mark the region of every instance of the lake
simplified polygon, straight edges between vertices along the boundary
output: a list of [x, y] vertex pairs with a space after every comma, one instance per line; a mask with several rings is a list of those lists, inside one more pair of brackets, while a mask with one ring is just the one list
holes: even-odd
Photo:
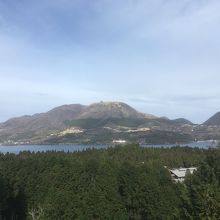
[[[104, 149], [109, 147], [110, 145], [103, 144], [103, 145], [94, 144], [92, 145], [69, 144], [68, 144], [61, 144], [57, 145], [26, 145], [6, 146], [0, 146], [0, 152], [3, 153], [12, 153], [17, 154], [20, 152], [25, 151], [38, 152], [55, 151], [74, 152], [81, 151], [94, 148], [97, 149]], [[195, 147], [203, 149], [207, 149], [211, 147], [216, 147], [217, 143], [218, 142], [212, 141], [201, 141], [197, 142], [193, 142], [188, 144], [178, 144], [179, 147], [184, 147], [186, 146], [194, 148]], [[144, 145], [140, 145], [143, 147], [154, 147], [156, 148], [161, 147], [168, 148], [173, 147], [178, 145], [176, 144], [148, 144]]]

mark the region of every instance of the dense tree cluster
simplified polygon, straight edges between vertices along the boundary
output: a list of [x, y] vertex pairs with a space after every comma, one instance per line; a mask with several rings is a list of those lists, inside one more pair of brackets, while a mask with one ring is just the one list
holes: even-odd
[[[39, 153], [23, 152], [18, 155], [8, 154], [0, 154], [0, 219], [49, 219], [53, 220], [72, 219], [128, 219], [132, 220], [141, 219], [220, 219], [220, 150], [206, 150], [187, 148], [142, 148], [135, 144], [126, 146], [98, 150], [92, 149], [81, 152], [72, 153], [56, 152]], [[184, 184], [173, 182], [169, 173], [164, 167], [165, 165], [169, 167], [182, 167], [197, 166], [198, 170], [195, 174], [187, 176]]]

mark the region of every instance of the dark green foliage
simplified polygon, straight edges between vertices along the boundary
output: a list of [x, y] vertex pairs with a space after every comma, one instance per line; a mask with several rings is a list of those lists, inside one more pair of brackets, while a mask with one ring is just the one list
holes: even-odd
[[102, 127], [108, 124], [109, 123], [121, 126], [132, 127], [137, 127], [142, 124], [149, 121], [149, 119], [139, 118], [132, 118], [128, 117], [130, 118], [111, 118], [95, 119], [91, 118], [81, 119], [77, 119], [70, 121], [66, 121], [65, 124], [69, 126], [75, 126], [80, 127], [85, 129], [89, 129], [93, 128]]
[[192, 216], [196, 219], [211, 219], [215, 220], [220, 219], [220, 185], [219, 178], [220, 176], [218, 171], [219, 167], [220, 155], [218, 151], [215, 155], [216, 152], [213, 151], [208, 153], [206, 160], [201, 164], [197, 172], [193, 176], [189, 176], [186, 181], [186, 185], [188, 189], [189, 196], [191, 199], [191, 206]]
[[20, 219], [24, 218], [25, 210], [25, 199], [20, 189], [19, 188], [14, 190], [8, 180], [5, 178], [0, 174], [0, 219]]
[[[0, 219], [41, 219], [45, 220], [88, 219], [118, 219], [122, 220], [169, 219], [182, 219], [186, 220], [193, 219], [220, 219], [220, 189], [219, 185], [220, 175], [220, 152], [216, 150], [204, 150], [187, 148], [155, 149], [142, 148], [137, 145], [133, 144], [127, 146], [96, 150], [88, 150], [81, 152], [71, 153], [57, 152], [37, 153], [23, 152], [18, 155], [8, 154], [0, 154]], [[188, 175], [184, 184], [176, 184], [172, 182], [170, 174], [163, 166], [174, 167], [184, 167], [195, 166], [199, 167], [194, 175]]]

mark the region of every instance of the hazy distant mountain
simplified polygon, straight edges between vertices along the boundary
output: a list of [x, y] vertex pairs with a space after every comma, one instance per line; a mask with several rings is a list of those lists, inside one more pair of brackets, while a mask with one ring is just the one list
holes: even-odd
[[24, 130], [34, 131], [40, 129], [46, 130], [51, 129], [63, 129], [66, 125], [65, 121], [70, 121], [76, 119], [92, 119], [121, 118], [156, 118], [155, 116], [143, 114], [138, 112], [134, 109], [128, 105], [124, 103], [114, 102], [99, 102], [101, 103], [96, 103], [88, 106], [84, 106], [79, 104], [65, 105], [55, 108], [51, 110], [46, 113], [36, 114], [32, 116], [24, 116], [16, 118], [12, 118], [5, 122], [0, 124], [0, 131], [8, 130], [15, 131], [18, 129], [20, 132]]
[[155, 116], [147, 115], [138, 112], [126, 104], [117, 102], [99, 102], [101, 103], [96, 103], [88, 106], [84, 106], [79, 104], [65, 105], [55, 108], [51, 110], [46, 113], [36, 114], [32, 116], [24, 116], [16, 118], [12, 118], [5, 122], [0, 124], [0, 135], [5, 134], [29, 132], [35, 132], [40, 133], [44, 131], [53, 130], [61, 130], [66, 128], [67, 126], [66, 122], [76, 119], [93, 119], [116, 118], [142, 118], [147, 117], [152, 118]]
[[219, 112], [215, 114], [211, 117], [205, 122], [204, 121], [203, 125], [211, 126], [216, 125], [216, 126], [220, 126], [220, 112]]
[[183, 124], [192, 125], [194, 124], [190, 121], [184, 118], [180, 118], [172, 120], [174, 122], [178, 124]]
[[[43, 141], [51, 137], [58, 137], [67, 135], [69, 137], [70, 135], [77, 136], [78, 139], [89, 140], [95, 137], [98, 139], [99, 135], [111, 137], [112, 133], [117, 134], [116, 137], [139, 137], [145, 135], [147, 131], [153, 130], [184, 133], [186, 131], [181, 129], [186, 125], [192, 125], [192, 123], [185, 119], [181, 119], [171, 120], [164, 117], [160, 118], [149, 114], [144, 114], [137, 111], [133, 108], [126, 104], [121, 102], [101, 102], [99, 103], [95, 103], [88, 106], [81, 105], [79, 104], [65, 105], [55, 108], [45, 113], [37, 114], [30, 116], [24, 116], [16, 118], [13, 118], [5, 122], [0, 124], [0, 142], [5, 142], [5, 140], [21, 141], [22, 140], [34, 142], [39, 142], [39, 140]], [[124, 131], [124, 136], [122, 134]]]
[[86, 108], [84, 110], [79, 116], [79, 118], [83, 119], [88, 118], [98, 119], [109, 118], [151, 118], [156, 118], [155, 116], [151, 115], [144, 114], [137, 111], [133, 108], [126, 104], [121, 102], [98, 102], [100, 103], [95, 103], [90, 105]]
[[12, 131], [17, 132], [15, 131], [21, 132], [25, 130], [34, 131], [41, 129], [43, 130], [52, 129], [60, 129], [64, 127], [64, 121], [73, 119], [79, 116], [79, 115], [85, 107], [85, 106], [78, 104], [74, 104], [72, 105], [65, 105], [58, 107], [55, 108], [51, 110], [46, 113], [36, 114], [32, 116], [25, 116], [9, 119], [9, 120], [5, 122], [0, 124], [0, 132], [5, 131]]

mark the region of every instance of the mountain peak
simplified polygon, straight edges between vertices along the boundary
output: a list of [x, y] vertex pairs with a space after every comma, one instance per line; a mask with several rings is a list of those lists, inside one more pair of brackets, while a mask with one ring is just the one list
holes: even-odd
[[204, 125], [208, 125], [212, 126], [213, 124], [213, 126], [218, 125], [220, 125], [220, 112], [218, 112], [215, 114], [202, 124]]
[[86, 133], [81, 133], [74, 136], [69, 135], [74, 141], [77, 140], [83, 141], [100, 135], [108, 129], [108, 133], [113, 136], [120, 134], [127, 136], [134, 134], [137, 138], [139, 134], [143, 136], [143, 131], [149, 131], [150, 129], [169, 130], [176, 130], [183, 120], [176, 120], [180, 123], [173, 123], [173, 120], [159, 118], [152, 115], [144, 114], [139, 112], [127, 104], [122, 102], [103, 102], [103, 101], [86, 106], [78, 104], [64, 105], [55, 108], [45, 113], [36, 114], [31, 116], [25, 116], [12, 119], [0, 124], [0, 141], [4, 142], [9, 140], [18, 141], [28, 141], [28, 143], [40, 143], [51, 138], [55, 140], [60, 137], [59, 134], [62, 134], [70, 131], [74, 133], [80, 129]]
[[185, 124], [192, 125], [194, 124], [190, 121], [184, 118], [176, 118], [178, 119], [174, 119], [173, 122], [180, 124]]
[[126, 104], [122, 102], [106, 102], [100, 101], [102, 102], [92, 104], [87, 107], [80, 116], [82, 118], [95, 118], [93, 119], [100, 118], [125, 118], [129, 117], [136, 118], [143, 118], [144, 116], [144, 114], [140, 113], [133, 108]]

